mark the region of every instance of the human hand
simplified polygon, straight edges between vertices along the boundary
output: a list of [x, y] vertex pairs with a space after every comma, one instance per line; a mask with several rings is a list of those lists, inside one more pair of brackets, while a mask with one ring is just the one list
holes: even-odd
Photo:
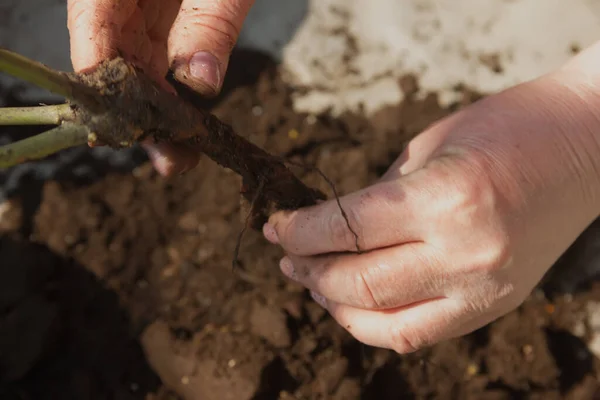
[[[165, 79], [169, 66], [173, 69], [175, 78], [206, 97], [215, 96], [220, 91], [231, 51], [237, 40], [244, 20], [255, 0], [68, 0], [68, 26], [70, 34], [71, 57], [75, 71], [83, 71], [92, 68], [104, 60], [120, 54], [139, 65], [168, 91], [175, 92]], [[162, 145], [146, 142], [144, 146], [156, 169], [163, 175], [170, 175], [191, 169], [198, 163], [199, 151], [182, 146]]]
[[314, 299], [357, 339], [366, 344], [405, 353], [468, 333], [483, 326], [520, 305], [547, 270], [599, 213], [599, 170], [600, 146], [593, 134], [600, 126], [598, 80], [592, 63], [589, 74], [574, 63], [554, 73], [486, 98], [435, 124], [414, 139], [396, 162], [376, 184], [339, 199], [358, 238], [362, 253], [356, 252], [355, 240], [334, 200], [301, 210], [275, 213], [263, 229], [266, 239], [282, 246], [286, 253], [280, 265], [284, 274], [311, 290]]

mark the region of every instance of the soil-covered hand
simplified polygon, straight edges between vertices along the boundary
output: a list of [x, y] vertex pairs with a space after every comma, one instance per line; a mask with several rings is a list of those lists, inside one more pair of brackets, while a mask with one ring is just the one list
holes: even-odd
[[[244, 20], [255, 0], [68, 0], [68, 26], [70, 34], [72, 63], [76, 71], [88, 70], [108, 58], [121, 55], [136, 63], [166, 88], [170, 88], [165, 78], [169, 68], [173, 70], [176, 79], [205, 96], [215, 96], [220, 90], [228, 64], [230, 53], [236, 42]], [[145, 147], [156, 169], [165, 176], [188, 170], [197, 164], [199, 155], [195, 149], [154, 144], [147, 141]]]
[[411, 141], [399, 159], [379, 181], [369, 187], [341, 198], [350, 224], [358, 235], [361, 252], [356, 251], [355, 239], [334, 200], [292, 212], [274, 214], [264, 228], [265, 237], [271, 242], [280, 244], [287, 254], [280, 263], [283, 274], [311, 289], [314, 299], [357, 339], [369, 345], [388, 348], [404, 353], [471, 332], [512, 310], [521, 304], [549, 268], [577, 237], [600, 213], [600, 138], [596, 136], [600, 126], [600, 82], [597, 46], [557, 71], [484, 99], [435, 124]]

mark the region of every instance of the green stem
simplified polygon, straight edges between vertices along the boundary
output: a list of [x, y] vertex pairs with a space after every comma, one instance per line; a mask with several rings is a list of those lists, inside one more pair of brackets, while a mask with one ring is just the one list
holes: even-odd
[[0, 48], [0, 72], [3, 72], [74, 101], [78, 101], [87, 106], [94, 107], [99, 103], [95, 100], [100, 96], [95, 90], [71, 79], [69, 74], [49, 68], [43, 64], [8, 50]]
[[0, 147], [0, 168], [5, 169], [32, 160], [41, 159], [65, 149], [85, 144], [88, 142], [88, 136], [89, 132], [85, 126], [67, 122], [53, 129], [32, 137]]
[[63, 122], [73, 120], [75, 116], [74, 112], [69, 104], [54, 105], [31, 107], [10, 107], [0, 108], [0, 125], [59, 125]]

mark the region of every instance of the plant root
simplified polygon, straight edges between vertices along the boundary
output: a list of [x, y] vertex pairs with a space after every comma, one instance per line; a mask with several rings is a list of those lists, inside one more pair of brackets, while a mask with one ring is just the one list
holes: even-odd
[[265, 181], [262, 179], [255, 193], [246, 216], [244, 225], [238, 236], [235, 247], [233, 256], [232, 265], [233, 271], [239, 264], [239, 252], [244, 234], [250, 225], [253, 215], [255, 215], [255, 211], [254, 209], [259, 199], [262, 195], [263, 190]]
[[350, 223], [348, 216], [341, 203], [340, 198], [335, 185], [318, 167], [309, 165], [304, 163], [300, 163], [289, 160], [284, 160], [287, 164], [299, 167], [308, 170], [317, 172], [321, 177], [327, 184], [331, 189], [333, 193], [338, 207], [343, 218], [344, 219], [349, 230], [355, 238], [355, 242], [356, 252], [360, 254], [362, 251], [359, 244], [359, 236], [353, 228]]

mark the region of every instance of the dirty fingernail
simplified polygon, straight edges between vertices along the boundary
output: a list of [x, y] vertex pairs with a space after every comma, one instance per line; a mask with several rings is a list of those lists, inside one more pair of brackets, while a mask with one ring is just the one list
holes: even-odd
[[280, 264], [280, 268], [284, 275], [293, 280], [297, 280], [296, 279], [295, 269], [291, 260], [289, 257], [285, 257], [281, 259]]
[[311, 291], [310, 294], [314, 301], [318, 303], [321, 307], [326, 308], [327, 304], [326, 298], [319, 294], [315, 292]]
[[201, 80], [215, 91], [217, 91], [221, 84], [221, 74], [218, 60], [211, 54], [207, 52], [198, 52], [193, 55], [189, 62], [189, 69], [192, 79]]
[[172, 172], [172, 165], [167, 158], [159, 145], [145, 142], [142, 145], [154, 167], [161, 175], [165, 176], [169, 176]]
[[279, 244], [279, 241], [277, 233], [273, 225], [266, 223], [263, 227], [263, 234], [267, 240], [273, 244]]

